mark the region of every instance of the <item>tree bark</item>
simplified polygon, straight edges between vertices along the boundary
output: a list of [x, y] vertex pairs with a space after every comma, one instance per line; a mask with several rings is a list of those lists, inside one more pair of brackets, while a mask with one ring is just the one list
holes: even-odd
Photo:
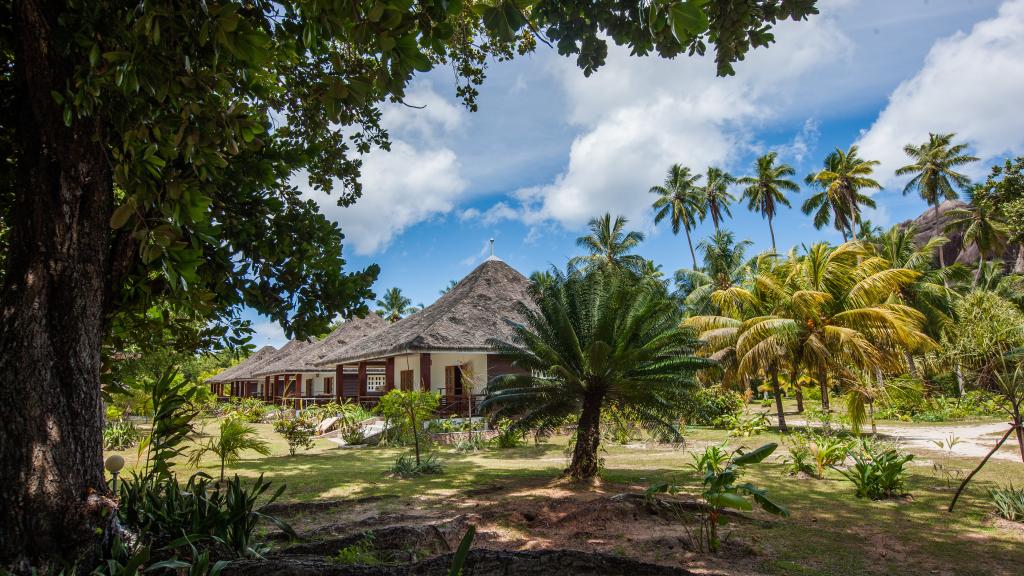
[[[945, 268], [944, 245], [938, 245], [938, 252], [940, 268]], [[936, 225], [938, 225], [939, 213], [939, 205], [937, 202], [934, 206], [934, 212]], [[943, 281], [945, 286], [945, 279], [944, 281]]]
[[789, 430], [786, 423], [782, 399], [782, 392], [780, 384], [779, 384], [777, 367], [773, 367], [771, 371], [773, 395], [774, 393], [777, 412], [779, 430], [784, 432]]
[[570, 465], [565, 471], [565, 475], [577, 480], [593, 478], [598, 472], [598, 459], [597, 455], [600, 441], [600, 414], [603, 401], [603, 394], [596, 392], [588, 392], [583, 401], [582, 409], [578, 423], [576, 440]]
[[16, 159], [18, 191], [10, 211], [11, 235], [0, 317], [0, 392], [5, 400], [0, 407], [0, 567], [20, 572], [36, 569], [45, 572], [76, 561], [90, 569], [100, 510], [86, 499], [91, 492], [107, 492], [102, 466], [100, 375], [105, 303], [108, 299], [111, 265], [109, 220], [113, 202], [111, 174], [98, 123], [76, 119], [68, 128], [50, 92], [63, 90], [70, 75], [61, 59], [64, 47], [56, 38], [59, 7], [28, 0], [14, 1], [16, 117], [13, 121], [22, 156]]
[[685, 230], [689, 248], [691, 255], [693, 266], [692, 270], [697, 270], [697, 265], [695, 253], [692, 241], [690, 232], [689, 227], [684, 225]]
[[827, 372], [823, 369], [819, 369], [819, 384], [821, 396], [822, 409], [826, 411], [830, 411], [829, 393], [827, 377]]
[[776, 241], [774, 233], [773, 225], [771, 216], [768, 217], [768, 222], [770, 233], [772, 245], [772, 250], [773, 254], [777, 254]]

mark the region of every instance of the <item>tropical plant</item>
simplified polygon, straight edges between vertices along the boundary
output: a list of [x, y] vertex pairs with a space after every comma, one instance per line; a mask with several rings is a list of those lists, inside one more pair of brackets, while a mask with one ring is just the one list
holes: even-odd
[[406, 315], [413, 313], [415, 309], [412, 305], [412, 301], [403, 295], [401, 289], [397, 287], [393, 287], [386, 290], [382, 299], [377, 299], [376, 304], [378, 307], [377, 314], [392, 323], [396, 322]]
[[508, 419], [500, 419], [495, 427], [498, 433], [494, 440], [497, 448], [502, 449], [509, 449], [519, 447], [525, 445], [525, 432], [512, 426], [512, 421]]
[[733, 390], [729, 390], [720, 385], [698, 387], [692, 394], [688, 394], [679, 408], [680, 415], [688, 425], [728, 427], [733, 417], [743, 411], [744, 399], [741, 394]]
[[996, 209], [988, 202], [981, 198], [976, 198], [973, 193], [969, 193], [969, 202], [966, 208], [955, 208], [948, 211], [949, 220], [945, 227], [945, 232], [960, 232], [962, 236], [962, 245], [967, 246], [973, 244], [978, 250], [978, 266], [974, 276], [976, 285], [981, 277], [983, 264], [987, 256], [1000, 256], [1005, 247], [1010, 230], [1008, 226], [1000, 220], [1000, 216]]
[[691, 314], [709, 314], [716, 310], [710, 296], [716, 291], [726, 291], [747, 282], [755, 270], [758, 258], [746, 258], [746, 250], [753, 244], [748, 240], [736, 242], [734, 234], [727, 230], [720, 230], [708, 239], [701, 240], [698, 244], [698, 249], [702, 254], [703, 267], [691, 270], [684, 269], [678, 270], [675, 275], [677, 294], [683, 297], [687, 311]]
[[914, 458], [914, 454], [905, 454], [893, 448], [880, 449], [865, 444], [862, 450], [850, 453], [855, 463], [850, 468], [837, 470], [854, 485], [856, 497], [876, 500], [898, 496], [902, 496], [907, 472], [905, 466]]
[[819, 191], [804, 202], [802, 209], [805, 214], [814, 213], [814, 226], [819, 229], [831, 222], [843, 235], [845, 240], [850, 238], [857, 239], [857, 228], [860, 221], [861, 205], [873, 208], [877, 205], [874, 200], [860, 192], [865, 189], [879, 189], [883, 188], [877, 181], [871, 178], [873, 167], [880, 163], [875, 160], [864, 160], [858, 156], [858, 148], [855, 144], [845, 151], [838, 148], [827, 156], [822, 170], [809, 175], [805, 180], [808, 184], [818, 187]]
[[122, 420], [117, 421], [108, 422], [103, 431], [104, 448], [108, 450], [123, 450], [136, 445], [142, 437], [142, 433], [138, 429], [132, 421]]
[[279, 418], [274, 421], [273, 425], [274, 431], [284, 437], [288, 445], [289, 455], [294, 456], [299, 448], [308, 450], [314, 446], [314, 442], [313, 438], [316, 431], [316, 423], [303, 417], [292, 417], [290, 418]]
[[700, 189], [704, 196], [703, 203], [707, 214], [711, 217], [716, 234], [718, 232], [720, 223], [724, 218], [723, 214], [731, 217], [730, 205], [737, 199], [729, 192], [728, 187], [737, 182], [732, 175], [717, 167], [709, 167], [707, 170], [705, 184]]
[[[964, 153], [967, 148], [966, 144], [952, 144], [954, 133], [942, 134], [930, 133], [928, 141], [917, 146], [910, 144], [904, 145], [904, 151], [913, 162], [897, 169], [896, 176], [913, 175], [903, 189], [904, 196], [916, 190], [929, 206], [934, 207], [935, 218], [939, 216], [938, 208], [943, 199], [952, 200], [958, 197], [956, 189], [966, 189], [970, 184], [970, 179], [965, 175], [953, 169], [978, 160], [978, 158]], [[940, 266], [945, 267], [943, 252], [939, 250]]]
[[885, 380], [880, 370], [876, 370], [874, 375], [857, 370], [855, 376], [847, 372], [844, 381], [846, 385], [846, 414], [850, 422], [851, 430], [854, 434], [860, 434], [864, 424], [869, 422], [873, 434], [877, 432], [876, 417], [876, 405], [880, 403], [888, 404], [913, 402], [920, 399], [922, 391], [916, 380], [899, 378]]
[[793, 167], [787, 164], [776, 165], [778, 153], [770, 152], [757, 158], [755, 162], [755, 175], [740, 178], [737, 182], [746, 185], [742, 196], [748, 200], [748, 209], [760, 213], [768, 222], [772, 244], [772, 252], [777, 253], [775, 237], [772, 222], [776, 214], [779, 204], [787, 207], [791, 205], [784, 192], [799, 192], [799, 184], [785, 178], [795, 174]]
[[802, 472], [820, 479], [824, 477], [825, 470], [843, 463], [855, 445], [853, 440], [837, 435], [822, 434], [812, 431], [794, 433], [790, 438], [791, 472]]
[[212, 437], [204, 444], [197, 444], [189, 454], [189, 462], [191, 466], [198, 467], [205, 454], [212, 453], [218, 458], [220, 465], [220, 481], [224, 480], [226, 464], [233, 463], [239, 460], [243, 451], [250, 450], [264, 456], [271, 455], [270, 445], [264, 440], [260, 438], [256, 429], [239, 418], [227, 417], [221, 421], [217, 435]]
[[765, 413], [760, 411], [751, 415], [743, 414], [734, 414], [726, 418], [726, 423], [729, 430], [729, 435], [735, 437], [751, 437], [765, 432], [770, 427], [770, 421]]
[[430, 474], [442, 474], [444, 470], [444, 464], [438, 459], [436, 454], [430, 454], [421, 460], [418, 453], [414, 459], [407, 455], [403, 454], [398, 457], [394, 465], [389, 469], [389, 473], [402, 478], [413, 478]]
[[1004, 519], [1011, 521], [1024, 521], [1024, 489], [1016, 489], [1012, 484], [1004, 489], [1002, 487], [989, 490], [990, 498], [997, 514]]
[[381, 560], [377, 552], [375, 544], [375, 538], [372, 532], [363, 536], [358, 542], [341, 548], [332, 556], [328, 558], [328, 561], [335, 564], [355, 564], [367, 566], [373, 566], [381, 564]]
[[653, 204], [656, 225], [668, 216], [673, 234], [678, 234], [681, 228], [685, 232], [693, 264], [693, 269], [697, 269], [697, 263], [690, 232], [696, 227], [698, 221], [703, 220], [705, 213], [705, 198], [696, 185], [701, 175], [691, 173], [690, 169], [679, 164], [673, 164], [669, 169], [664, 184], [650, 187], [650, 192], [660, 196]]
[[577, 480], [597, 475], [602, 409], [613, 408], [649, 429], [678, 432], [674, 423], [678, 400], [689, 394], [694, 384], [693, 372], [709, 363], [688, 354], [696, 343], [688, 330], [680, 329], [677, 306], [661, 293], [613, 270], [598, 270], [586, 275], [574, 274], [567, 277], [557, 270], [553, 272], [555, 280], [538, 295], [535, 308], [519, 303], [516, 308], [524, 322], [511, 325], [513, 336], [510, 341], [490, 341], [491, 345], [521, 369], [522, 373], [499, 376], [488, 385], [488, 395], [480, 407], [498, 418], [509, 417], [516, 429], [551, 431], [568, 417], [577, 417], [577, 436], [570, 465], [564, 474]]
[[[778, 444], [770, 443], [748, 452], [738, 450], [724, 458], [722, 447], [708, 446], [703, 454], [694, 454], [693, 468], [701, 477], [701, 497], [697, 541], [699, 549], [717, 553], [721, 543], [718, 532], [721, 514], [725, 509], [752, 510], [754, 506], [747, 500], [748, 496], [760, 507], [768, 513], [788, 518], [789, 511], [772, 501], [764, 490], [748, 482], [738, 483], [741, 473], [741, 468], [761, 462], [776, 450]], [[658, 493], [673, 493], [679, 491], [679, 487], [665, 483], [649, 487], [646, 492], [648, 498]]]
[[415, 463], [420, 466], [421, 438], [423, 422], [431, 417], [437, 410], [440, 400], [437, 393], [415, 390], [409, 391], [391, 390], [380, 399], [375, 411], [386, 419], [385, 426], [390, 438], [402, 439], [411, 436], [415, 449]]
[[629, 220], [619, 215], [612, 221], [611, 214], [607, 213], [601, 217], [591, 219], [588, 224], [591, 234], [577, 238], [576, 244], [587, 251], [588, 255], [573, 257], [569, 262], [570, 269], [579, 269], [589, 272], [599, 269], [610, 269], [625, 270], [635, 275], [640, 275], [646, 261], [642, 256], [630, 254], [644, 239], [644, 234], [634, 231], [625, 232], [625, 227]]

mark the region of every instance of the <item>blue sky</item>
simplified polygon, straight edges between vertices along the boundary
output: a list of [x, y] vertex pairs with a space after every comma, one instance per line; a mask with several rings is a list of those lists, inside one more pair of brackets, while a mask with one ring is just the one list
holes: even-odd
[[[578, 252], [574, 242], [589, 218], [607, 212], [628, 216], [631, 227], [648, 235], [639, 253], [661, 265], [667, 274], [691, 264], [685, 238], [653, 223], [649, 187], [660, 182], [673, 161], [703, 172], [708, 165], [721, 166], [737, 176], [746, 174], [756, 156], [773, 149], [802, 176], [819, 166], [826, 152], [858, 142], [865, 157], [882, 161], [877, 175], [887, 188], [874, 196], [880, 207], [867, 217], [885, 227], [917, 215], [926, 207], [919, 198], [901, 196], [902, 183], [891, 174], [903, 161], [902, 145], [926, 140], [928, 132], [955, 132], [984, 160], [968, 172], [980, 179], [992, 162], [1007, 155], [1024, 153], [1024, 117], [1019, 110], [1024, 84], [1024, 0], [820, 0], [821, 15], [801, 23], [784, 23], [776, 29], [777, 44], [750, 54], [732, 78], [716, 78], [711, 58], [631, 58], [624, 49], [611, 47], [608, 65], [587, 79], [573, 62], [541, 44], [535, 54], [507, 63], [491, 63], [475, 114], [463, 109], [455, 98], [452, 74], [445, 68], [415, 79], [406, 102], [424, 109], [395, 106], [384, 109], [384, 122], [393, 139], [392, 152], [374, 151], [364, 159], [364, 195], [353, 207], [342, 209], [296, 180], [346, 232], [345, 255], [352, 270], [375, 262], [382, 266], [376, 292], [398, 285], [415, 303], [431, 304], [450, 280], [462, 278], [487, 256], [487, 240], [494, 237], [496, 254], [523, 273], [560, 264]], [[817, 230], [797, 208], [807, 194], [803, 192], [777, 218], [775, 228], [780, 250], [805, 241], [841, 239], [833, 230]], [[738, 205], [725, 225], [760, 251], [770, 246], [767, 224]], [[258, 345], [284, 343], [281, 328], [252, 313]], [[696, 230], [695, 243], [713, 228], [709, 220]]]

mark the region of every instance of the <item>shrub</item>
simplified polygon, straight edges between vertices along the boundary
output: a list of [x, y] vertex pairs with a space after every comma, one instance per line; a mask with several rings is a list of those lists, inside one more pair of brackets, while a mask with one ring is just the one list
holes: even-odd
[[693, 425], [724, 427], [728, 425], [728, 417], [739, 414], [742, 410], [744, 405], [744, 400], [742, 395], [735, 391], [727, 390], [720, 386], [710, 386], [697, 389], [691, 394], [686, 396], [681, 408], [681, 415], [686, 424]]
[[236, 415], [245, 421], [251, 423], [259, 423], [264, 422], [275, 407], [257, 398], [251, 397], [243, 398], [232, 398], [229, 410], [230, 413]]
[[222, 420], [217, 435], [210, 438], [205, 445], [199, 444], [193, 448], [188, 459], [191, 465], [198, 467], [203, 457], [208, 453], [213, 453], [218, 457], [220, 464], [220, 480], [224, 479], [226, 463], [236, 462], [240, 458], [242, 450], [252, 450], [267, 457], [271, 452], [269, 444], [259, 437], [255, 428], [249, 425], [239, 417], [233, 415]]
[[423, 458], [417, 465], [416, 458], [410, 455], [401, 455], [389, 471], [390, 474], [403, 478], [413, 478], [429, 474], [442, 474], [444, 469], [443, 465], [433, 453]]
[[853, 447], [854, 441], [840, 436], [822, 434], [813, 432], [797, 432], [790, 436], [790, 458], [786, 460], [792, 474], [802, 472], [820, 479], [824, 477], [824, 473], [827, 468], [839, 465], [845, 461]]
[[495, 444], [500, 449], [509, 449], [519, 447], [525, 444], [525, 432], [522, 431], [512, 426], [512, 421], [508, 419], [503, 419], [498, 421], [497, 426], [498, 434], [495, 438]]
[[406, 445], [419, 442], [423, 423], [428, 420], [436, 412], [440, 401], [439, 394], [430, 392], [392, 390], [383, 396], [374, 411], [386, 420], [387, 426], [382, 443], [396, 445]]
[[1012, 485], [1006, 488], [999, 488], [990, 490], [990, 497], [998, 515], [1003, 518], [1010, 521], [1024, 521], [1024, 489], [1016, 489]]
[[114, 422], [108, 422], [104, 428], [103, 435], [104, 448], [108, 450], [123, 450], [137, 445], [143, 436], [134, 423], [127, 421], [116, 421]]
[[770, 422], [766, 414], [762, 412], [757, 413], [749, 416], [747, 415], [733, 414], [723, 417], [730, 431], [728, 435], [736, 437], [750, 437], [764, 432], [769, 428]]
[[299, 448], [307, 450], [313, 447], [314, 443], [313, 437], [316, 430], [316, 424], [308, 419], [300, 417], [293, 418], [282, 418], [274, 421], [273, 427], [276, 432], [284, 437], [287, 442], [290, 455], [294, 456]]
[[915, 457], [911, 454], [903, 454], [894, 448], [882, 449], [866, 444], [861, 451], [852, 453], [854, 465], [848, 469], [839, 471], [854, 484], [857, 498], [865, 497], [876, 500], [902, 495], [906, 476], [905, 465]]

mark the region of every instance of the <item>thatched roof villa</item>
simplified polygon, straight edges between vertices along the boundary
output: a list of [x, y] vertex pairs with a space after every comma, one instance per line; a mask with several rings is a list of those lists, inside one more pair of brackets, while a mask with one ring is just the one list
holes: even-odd
[[381, 395], [394, 388], [430, 390], [442, 393], [443, 411], [460, 411], [471, 395], [480, 397], [485, 391], [487, 382], [493, 377], [514, 371], [511, 364], [488, 345], [490, 338], [509, 339], [513, 332], [507, 321], [517, 321], [519, 316], [515, 309], [516, 302], [531, 303], [530, 280], [493, 255], [470, 273], [432, 305], [393, 324], [374, 334], [324, 357], [320, 366], [334, 368], [337, 381], [342, 382], [342, 397], [366, 404], [374, 404]]
[[253, 370], [273, 360], [280, 351], [269, 345], [261, 348], [239, 363], [208, 379], [211, 385], [211, 389], [218, 397], [223, 398], [234, 396], [247, 395], [250, 388], [257, 382]]
[[[470, 273], [432, 305], [391, 325], [375, 315], [348, 321], [322, 340], [315, 342], [293, 340], [268, 356], [262, 349], [244, 362], [210, 379], [214, 386], [228, 378], [240, 378], [245, 383], [231, 388], [234, 395], [257, 396], [268, 401], [301, 404], [348, 400], [370, 406], [391, 389], [435, 391], [442, 395], [442, 412], [462, 412], [472, 396], [481, 397], [490, 378], [515, 371], [510, 362], [487, 344], [491, 338], [509, 340], [513, 332], [507, 321], [519, 321], [515, 303], [531, 304], [530, 280], [493, 255]], [[252, 360], [263, 352], [261, 361]]]

